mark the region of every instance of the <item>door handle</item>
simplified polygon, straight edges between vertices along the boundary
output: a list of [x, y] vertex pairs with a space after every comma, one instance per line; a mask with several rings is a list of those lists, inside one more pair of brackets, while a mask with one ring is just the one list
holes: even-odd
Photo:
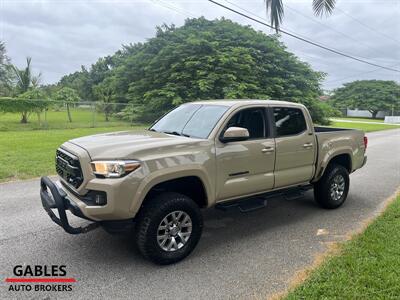
[[270, 153], [274, 151], [274, 148], [272, 147], [266, 147], [262, 149], [261, 152], [264, 153]]
[[304, 145], [303, 143], [303, 148], [304, 148], [308, 149], [313, 147], [313, 144], [311, 143], [305, 143]]

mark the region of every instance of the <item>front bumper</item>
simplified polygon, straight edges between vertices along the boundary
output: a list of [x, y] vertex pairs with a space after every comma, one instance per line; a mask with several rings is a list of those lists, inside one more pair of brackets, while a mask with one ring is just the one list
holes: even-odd
[[[67, 195], [64, 191], [60, 189], [47, 177], [41, 177], [41, 183], [40, 196], [43, 207], [50, 217], [55, 223], [63, 228], [67, 233], [74, 234], [85, 233], [94, 229], [98, 227], [100, 223], [94, 222], [89, 224], [83, 227], [72, 227], [69, 223], [68, 218], [66, 212], [68, 209], [74, 215], [78, 217], [83, 218], [87, 220], [92, 221], [83, 215], [83, 214], [79, 207], [72, 201], [68, 199]], [[58, 212], [58, 217], [53, 211], [55, 208]]]

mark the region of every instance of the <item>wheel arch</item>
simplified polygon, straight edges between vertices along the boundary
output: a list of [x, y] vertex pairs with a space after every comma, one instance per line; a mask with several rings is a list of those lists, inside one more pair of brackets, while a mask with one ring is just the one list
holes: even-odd
[[345, 167], [349, 174], [350, 172], [351, 174], [353, 165], [352, 158], [350, 153], [346, 151], [342, 152], [339, 152], [332, 155], [329, 158], [325, 163], [323, 163], [318, 175], [317, 176], [314, 180], [314, 182], [315, 182], [322, 178], [322, 177], [325, 173], [326, 169], [332, 164], [337, 164], [342, 166]]
[[327, 167], [332, 164], [337, 164], [342, 166], [346, 168], [349, 173], [351, 173], [352, 169], [352, 159], [350, 154], [348, 153], [343, 153], [335, 156], [330, 159], [326, 167]]
[[174, 192], [184, 194], [192, 199], [202, 208], [211, 206], [214, 202], [214, 196], [211, 189], [211, 186], [205, 174], [200, 170], [184, 170], [186, 171], [174, 172], [160, 175], [154, 174], [148, 180], [144, 180], [142, 184], [139, 188], [132, 203], [131, 210], [135, 215], [138, 212], [143, 203], [150, 197], [163, 191]]

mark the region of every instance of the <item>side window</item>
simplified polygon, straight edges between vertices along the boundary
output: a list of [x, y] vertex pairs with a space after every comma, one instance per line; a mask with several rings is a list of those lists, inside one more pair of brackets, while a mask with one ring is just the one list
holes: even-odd
[[275, 122], [278, 137], [282, 136], [295, 135], [299, 134], [307, 129], [306, 122], [303, 113], [301, 109], [286, 107], [276, 107], [273, 109]]
[[249, 131], [250, 139], [254, 139], [263, 138], [266, 136], [265, 119], [265, 109], [261, 107], [257, 108], [250, 108], [244, 109], [236, 113], [228, 122], [226, 128], [233, 127], [240, 127], [245, 128]]

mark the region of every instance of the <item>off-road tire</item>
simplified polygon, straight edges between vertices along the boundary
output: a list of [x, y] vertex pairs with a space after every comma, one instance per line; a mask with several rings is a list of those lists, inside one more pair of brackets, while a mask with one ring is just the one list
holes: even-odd
[[[349, 174], [346, 168], [340, 165], [334, 164], [330, 164], [326, 170], [323, 176], [314, 186], [314, 197], [316, 202], [322, 207], [328, 209], [334, 209], [340, 207], [345, 201], [347, 197], [348, 192], [350, 183]], [[335, 193], [332, 193], [332, 187], [334, 190], [335, 178], [344, 178], [344, 188], [343, 192], [339, 198], [335, 199]]]
[[[193, 200], [186, 196], [178, 193], [166, 192], [155, 196], [155, 197], [147, 200], [141, 208], [138, 215], [135, 230], [137, 248], [144, 257], [157, 264], [164, 265], [175, 263], [183, 259], [191, 253], [196, 246], [202, 234], [203, 223], [201, 211], [198, 206]], [[159, 244], [157, 238], [157, 234], [159, 226], [163, 219], [171, 213], [176, 211], [182, 211], [190, 216], [192, 224], [190, 237], [182, 247], [172, 252], [163, 250]]]

